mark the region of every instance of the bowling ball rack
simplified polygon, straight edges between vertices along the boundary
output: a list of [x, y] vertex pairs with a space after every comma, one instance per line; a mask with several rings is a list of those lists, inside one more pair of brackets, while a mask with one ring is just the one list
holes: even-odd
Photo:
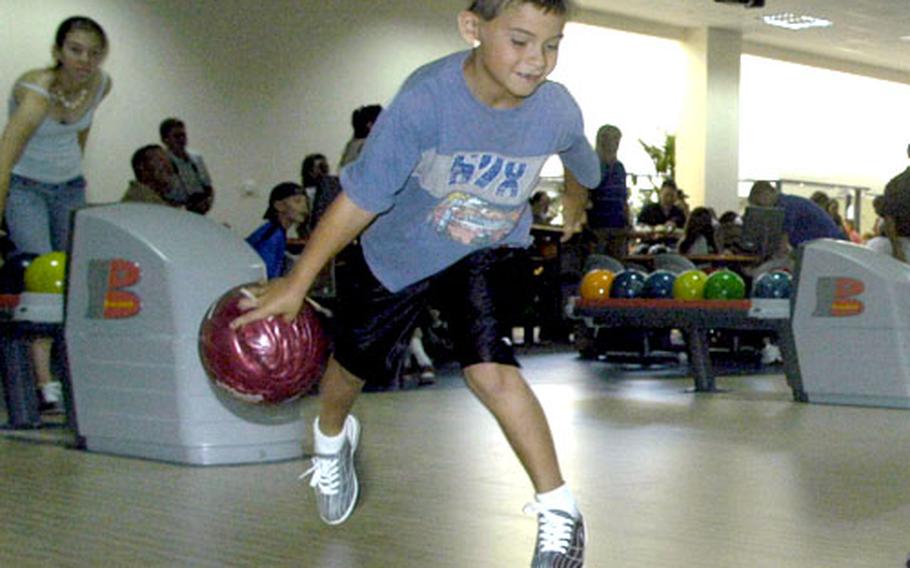
[[788, 300], [687, 300], [665, 299], [615, 299], [589, 300], [573, 297], [567, 305], [567, 316], [576, 320], [595, 335], [603, 329], [615, 328], [666, 329], [679, 329], [684, 335], [687, 349], [689, 370], [694, 380], [694, 392], [703, 393], [718, 392], [710, 355], [709, 334], [711, 330], [760, 330], [775, 333], [783, 360], [783, 370], [795, 401], [804, 402], [808, 400], [803, 387], [790, 320], [791, 311]]
[[[43, 422], [39, 410], [39, 402], [32, 374], [30, 347], [32, 340], [39, 337], [49, 337], [54, 341], [51, 361], [53, 373], [62, 384], [65, 413], [64, 428], [75, 435], [77, 428], [70, 381], [62, 323], [38, 322], [14, 319], [14, 314], [20, 302], [19, 294], [0, 294], [0, 374], [7, 413], [7, 422], [0, 426], [0, 430], [30, 430], [52, 426]], [[81, 447], [81, 442], [77, 436], [69, 445], [77, 448]]]

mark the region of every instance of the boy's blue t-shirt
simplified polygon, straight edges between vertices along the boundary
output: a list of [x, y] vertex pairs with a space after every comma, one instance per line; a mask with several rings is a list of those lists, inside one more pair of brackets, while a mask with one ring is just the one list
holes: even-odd
[[364, 255], [373, 273], [389, 290], [395, 291], [437, 273], [479, 248], [501, 246], [528, 247], [532, 215], [527, 201], [544, 163], [552, 154], [559, 154], [565, 167], [586, 187], [595, 187], [600, 180], [599, 160], [584, 135], [581, 110], [563, 85], [546, 81], [516, 109], [496, 110], [478, 101], [469, 90], [462, 69], [470, 50], [451, 55], [420, 68], [410, 76], [389, 106], [381, 113], [358, 160], [341, 171], [343, 192], [360, 208], [379, 214], [361, 237]]

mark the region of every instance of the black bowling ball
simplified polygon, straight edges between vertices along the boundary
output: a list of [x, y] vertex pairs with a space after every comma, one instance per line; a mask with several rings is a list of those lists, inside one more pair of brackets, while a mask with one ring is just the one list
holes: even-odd
[[40, 255], [32, 253], [18, 253], [7, 258], [0, 269], [0, 294], [20, 294], [25, 290], [24, 277], [26, 270], [33, 260]]

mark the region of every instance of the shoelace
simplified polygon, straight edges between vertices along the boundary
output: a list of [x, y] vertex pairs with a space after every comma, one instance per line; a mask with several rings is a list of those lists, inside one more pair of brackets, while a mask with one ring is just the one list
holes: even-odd
[[312, 475], [309, 483], [311, 487], [316, 488], [323, 494], [328, 495], [335, 495], [339, 490], [341, 484], [339, 466], [339, 459], [332, 457], [314, 456], [312, 459], [312, 466], [298, 477], [302, 480], [308, 476]]
[[554, 513], [539, 503], [532, 502], [525, 505], [523, 511], [526, 515], [539, 515], [539, 552], [557, 552], [565, 555], [568, 548], [572, 534], [573, 520]]

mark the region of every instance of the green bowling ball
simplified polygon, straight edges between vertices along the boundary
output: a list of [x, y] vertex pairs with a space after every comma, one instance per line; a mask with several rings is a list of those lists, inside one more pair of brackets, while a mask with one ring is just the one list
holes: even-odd
[[745, 283], [741, 276], [729, 269], [724, 269], [714, 272], [708, 276], [704, 289], [704, 299], [737, 300], [745, 298], [746, 290]]

